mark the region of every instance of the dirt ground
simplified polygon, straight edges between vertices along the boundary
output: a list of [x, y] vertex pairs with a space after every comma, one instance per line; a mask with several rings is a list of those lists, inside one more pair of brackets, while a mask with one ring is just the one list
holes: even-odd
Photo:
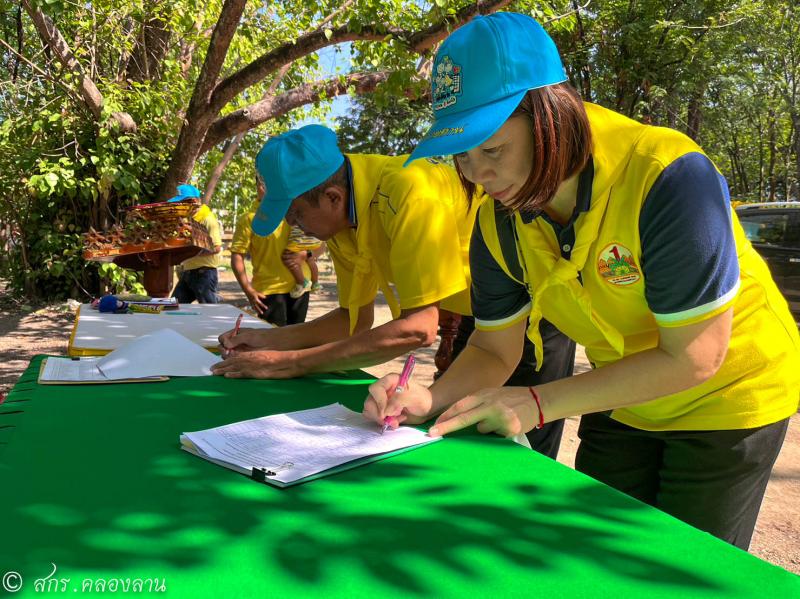
[[[800, 413], [792, 418], [786, 440], [771, 477], [750, 550], [753, 554], [800, 575]], [[0, 392], [4, 396], [11, 388], [32, 357], [38, 354], [65, 354], [74, 318], [74, 311], [69, 305], [29, 306], [12, 301], [4, 295], [0, 288]], [[321, 272], [322, 292], [312, 296], [308, 318], [314, 318], [337, 306], [335, 281], [329, 264], [322, 263]], [[577, 430], [578, 418], [571, 418], [567, 422], [558, 460], [572, 468], [578, 443]], [[230, 271], [220, 271], [221, 293], [224, 302], [245, 307], [247, 302]], [[435, 346], [417, 353], [418, 362], [415, 378], [421, 382], [430, 382], [435, 368], [433, 361]], [[399, 372], [403, 360], [398, 360], [366, 370], [377, 376], [390, 372]], [[389, 320], [390, 314], [387, 305], [378, 305], [376, 325]], [[590, 368], [580, 347], [574, 372], [579, 373]]]

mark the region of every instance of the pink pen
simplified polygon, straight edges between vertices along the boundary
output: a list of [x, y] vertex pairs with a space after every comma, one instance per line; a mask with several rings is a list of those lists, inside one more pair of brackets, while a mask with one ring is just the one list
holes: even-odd
[[[413, 371], [416, 361], [414, 355], [410, 353], [405, 362], [398, 381], [397, 385], [394, 390], [393, 395], [403, 391], [407, 385]], [[396, 420], [397, 416], [385, 416], [381, 432], [383, 435], [390, 427], [392, 423]]]

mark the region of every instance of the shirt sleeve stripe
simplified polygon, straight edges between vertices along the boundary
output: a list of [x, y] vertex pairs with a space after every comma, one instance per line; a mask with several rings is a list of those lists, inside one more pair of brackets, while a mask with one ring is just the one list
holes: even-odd
[[529, 302], [513, 315], [497, 320], [482, 320], [475, 317], [475, 324], [477, 329], [484, 330], [497, 330], [506, 328], [525, 318], [529, 315], [531, 307], [531, 303]]
[[716, 311], [721, 307], [733, 301], [737, 295], [740, 288], [740, 283], [738, 280], [736, 285], [729, 291], [722, 296], [708, 303], [686, 310], [678, 312], [666, 314], [662, 314], [654, 313], [655, 320], [660, 324], [668, 325], [683, 321], [693, 320], [702, 315]]

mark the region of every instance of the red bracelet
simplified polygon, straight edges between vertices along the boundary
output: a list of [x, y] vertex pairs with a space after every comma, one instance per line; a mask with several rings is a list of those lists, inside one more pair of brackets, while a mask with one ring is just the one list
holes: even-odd
[[539, 396], [534, 387], [530, 386], [529, 390], [537, 406], [538, 411], [539, 415], [539, 420], [538, 425], [535, 426], [535, 429], [541, 429], [545, 424]]

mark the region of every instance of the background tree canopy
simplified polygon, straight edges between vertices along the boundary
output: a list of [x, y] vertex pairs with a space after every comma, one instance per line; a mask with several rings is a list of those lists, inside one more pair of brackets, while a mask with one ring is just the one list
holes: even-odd
[[[612, 108], [637, 119], [682, 130], [702, 144], [729, 181], [733, 198], [745, 200], [797, 199], [800, 176], [800, 111], [797, 106], [800, 69], [800, 30], [793, 1], [688, 0], [672, 3], [650, 0], [559, 1], [461, 0], [426, 2], [402, 0], [292, 0], [266, 5], [238, 0], [125, 0], [74, 3], [63, 0], [0, 0], [0, 220], [6, 251], [0, 274], [14, 290], [32, 298], [88, 297], [106, 289], [131, 288], [137, 276], [110, 265], [85, 264], [80, 255], [82, 231], [109, 227], [128, 205], [166, 199], [180, 181], [190, 181], [206, 191], [205, 201], [226, 212], [228, 224], [255, 199], [252, 160], [266, 138], [307, 119], [325, 119], [334, 95], [351, 94], [352, 112], [339, 122], [343, 147], [360, 152], [407, 153], [427, 126], [426, 73], [437, 45], [449, 31], [478, 14], [503, 9], [529, 13], [544, 23], [560, 47], [571, 81], [586, 99]], [[341, 70], [333, 73], [320, 59], [320, 52], [340, 56]]]

